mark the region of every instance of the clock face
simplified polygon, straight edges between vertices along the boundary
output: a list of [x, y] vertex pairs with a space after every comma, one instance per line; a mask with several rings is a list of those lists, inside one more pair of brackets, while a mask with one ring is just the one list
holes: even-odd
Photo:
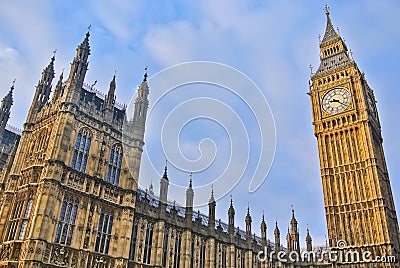
[[339, 113], [343, 111], [348, 107], [350, 103], [351, 97], [350, 93], [346, 89], [340, 88], [336, 88], [327, 92], [324, 96], [322, 102], [322, 107], [324, 111], [330, 114], [335, 114]]

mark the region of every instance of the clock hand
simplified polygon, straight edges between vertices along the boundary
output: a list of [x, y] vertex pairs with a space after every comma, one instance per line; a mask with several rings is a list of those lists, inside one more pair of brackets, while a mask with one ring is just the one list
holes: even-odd
[[331, 102], [336, 102], [342, 105], [346, 105], [340, 101], [336, 99], [333, 99], [329, 102], [333, 103]]

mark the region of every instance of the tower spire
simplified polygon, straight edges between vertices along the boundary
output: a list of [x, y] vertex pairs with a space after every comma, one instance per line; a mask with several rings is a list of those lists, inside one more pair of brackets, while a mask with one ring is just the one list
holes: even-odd
[[277, 219], [275, 223], [275, 227], [274, 234], [275, 247], [275, 251], [277, 251], [277, 253], [280, 249], [280, 231], [279, 229]]
[[266, 244], [267, 236], [267, 227], [264, 216], [264, 211], [263, 209], [262, 216], [262, 220], [260, 228], [261, 230], [261, 237], [263, 246], [267, 245]]
[[66, 100], [73, 102], [78, 102], [80, 93], [85, 78], [86, 72], [88, 68], [88, 58], [90, 54], [90, 46], [89, 42], [90, 32], [90, 25], [84, 39], [81, 43], [76, 50], [77, 51], [72, 63], [71, 62], [71, 67], [69, 75], [67, 82], [67, 88], [68, 86]]
[[311, 252], [312, 250], [312, 241], [311, 234], [310, 236], [308, 225], [307, 227], [306, 243], [306, 245], [307, 251]]
[[251, 227], [252, 219], [250, 213], [250, 208], [248, 203], [247, 214], [245, 219], [246, 229], [246, 239], [249, 241], [251, 241]]
[[209, 217], [208, 226], [210, 231], [213, 232], [215, 231], [215, 216], [216, 202], [214, 198], [214, 193], [213, 184], [212, 186], [211, 195], [208, 206], [209, 206]]
[[330, 41], [334, 40], [340, 37], [336, 31], [335, 30], [330, 18], [330, 9], [328, 5], [326, 5], [325, 8], [325, 13], [327, 17], [327, 22], [324, 36], [322, 40], [322, 43], [326, 43]]
[[192, 186], [192, 173], [190, 173], [189, 180], [189, 186], [187, 190], [186, 191], [186, 205], [185, 216], [188, 224], [190, 224], [192, 221], [193, 206], [194, 196], [194, 192]]
[[7, 95], [5, 96], [1, 102], [0, 107], [0, 143], [2, 139], [5, 129], [6, 126], [9, 119], [10, 115], [11, 106], [13, 105], [13, 93], [15, 81], [15, 79], [14, 79], [11, 86], [9, 91]]
[[232, 193], [230, 196], [230, 206], [228, 210], [228, 233], [231, 235], [235, 234], [234, 233], [234, 223], [235, 211], [233, 206]]
[[116, 99], [115, 95], [116, 85], [116, 72], [114, 72], [114, 74], [113, 78], [110, 83], [109, 89], [105, 98], [104, 103], [104, 110], [106, 117], [108, 121], [112, 121], [113, 117], [115, 100]]
[[145, 71], [144, 78], [137, 91], [137, 96], [135, 100], [134, 108], [133, 125], [133, 130], [135, 135], [137, 139], [142, 140], [143, 140], [144, 136], [146, 118], [147, 114], [147, 110], [149, 105], [148, 97], [149, 93], [149, 87], [147, 81], [147, 67], [145, 67]]
[[54, 69], [55, 53], [54, 51], [51, 59], [49, 64], [44, 68], [42, 72], [42, 76], [38, 83], [32, 103], [29, 111], [27, 120], [28, 122], [33, 120], [37, 114], [49, 100], [50, 95], [52, 86], [52, 81], [55, 75]]
[[55, 88], [52, 99], [52, 103], [55, 103], [58, 99], [62, 97], [64, 89], [63, 86], [63, 76], [64, 70], [63, 70], [60, 75], [59, 79], [55, 87]]

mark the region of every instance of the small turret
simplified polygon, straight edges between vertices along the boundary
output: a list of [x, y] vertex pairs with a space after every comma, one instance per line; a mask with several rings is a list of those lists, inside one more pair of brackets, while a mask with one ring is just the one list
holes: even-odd
[[245, 219], [246, 229], [246, 239], [249, 241], [251, 241], [252, 235], [252, 228], [251, 230], [252, 219], [250, 213], [250, 209], [248, 205], [247, 214]]
[[27, 116], [27, 122], [33, 122], [37, 114], [44, 106], [49, 101], [49, 97], [51, 92], [52, 85], [52, 81], [55, 75], [54, 70], [55, 52], [54, 50], [54, 54], [48, 66], [44, 68], [42, 72], [42, 76], [38, 83], [32, 103]]
[[215, 218], [216, 202], [214, 196], [213, 185], [212, 187], [211, 196], [209, 202], [208, 207], [209, 205], [209, 215], [208, 226], [211, 232], [212, 230], [212, 233], [215, 229]]
[[55, 89], [52, 98], [52, 103], [56, 103], [63, 95], [64, 94], [63, 81], [63, 72], [61, 72], [61, 74], [57, 83], [55, 87]]
[[264, 217], [264, 211], [262, 215], [262, 220], [260, 228], [261, 232], [261, 236], [262, 244], [263, 248], [266, 244], [267, 238], [267, 227]]
[[160, 181], [160, 202], [165, 205], [167, 204], [168, 191], [169, 181], [167, 173], [167, 161], [164, 169], [164, 173]]
[[116, 76], [115, 73], [112, 80], [110, 83], [109, 89], [106, 96], [105, 95], [104, 105], [103, 109], [107, 120], [111, 122], [113, 118], [115, 99], [116, 80]]
[[190, 223], [192, 222], [193, 206], [194, 196], [194, 192], [192, 186], [192, 174], [190, 174], [189, 185], [188, 189], [186, 191], [186, 205], [185, 216], [188, 223]]
[[230, 206], [228, 210], [228, 232], [230, 235], [234, 235], [234, 225], [235, 211], [233, 205], [232, 195], [231, 194], [230, 205]]
[[12, 85], [8, 93], [3, 99], [1, 102], [0, 107], [0, 143], [1, 143], [5, 129], [6, 126], [9, 119], [10, 115], [11, 106], [13, 105], [13, 92], [14, 88], [15, 80], [14, 80]]
[[82, 88], [86, 73], [88, 69], [88, 58], [90, 54], [90, 44], [89, 46], [90, 28], [92, 26], [89, 26], [85, 37], [81, 44], [77, 47], [76, 54], [71, 64], [71, 67], [69, 75], [66, 86], [66, 92], [65, 101], [70, 102], [77, 103], [80, 97], [81, 90]]
[[280, 231], [278, 226], [278, 222], [276, 220], [276, 224], [274, 232], [274, 236], [275, 250], [276, 252], [280, 251]]
[[309, 232], [309, 228], [307, 227], [306, 243], [306, 247], [308, 252], [311, 252], [312, 250], [312, 240], [311, 236]]

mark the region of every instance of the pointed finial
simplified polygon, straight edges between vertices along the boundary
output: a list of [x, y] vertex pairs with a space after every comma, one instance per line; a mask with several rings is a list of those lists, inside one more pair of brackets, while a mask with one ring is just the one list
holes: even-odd
[[116, 75], [116, 70], [114, 70], [114, 78]]
[[192, 171], [190, 174], [189, 187], [192, 188]]
[[319, 43], [321, 43], [321, 34], [318, 35]]
[[330, 9], [327, 3], [325, 6], [325, 11], [326, 15], [329, 15], [330, 13]]
[[291, 207], [292, 211], [292, 216], [294, 216], [294, 207], [292, 203]]
[[230, 195], [230, 206], [233, 207], [233, 201], [232, 192]]
[[264, 222], [264, 208], [262, 211], [262, 219]]
[[165, 165], [163, 177], [164, 179], [168, 180], [167, 172], [167, 168], [168, 160], [166, 160]]
[[53, 57], [54, 59], [57, 51], [57, 50], [56, 48], [53, 52]]
[[88, 32], [90, 32], [92, 25], [90, 23], [88, 27]]
[[340, 31], [338, 26], [337, 28], [337, 32], [340, 36]]
[[214, 198], [214, 188], [212, 183], [211, 188], [211, 197]]
[[13, 90], [15, 85], [16, 80], [15, 78], [12, 82], [11, 90]]
[[312, 64], [309, 65], [310, 70], [310, 74], [312, 74], [313, 68]]
[[147, 81], [148, 74], [147, 71], [148, 70], [148, 66], [146, 66], [145, 69], [144, 77], [144, 81]]
[[352, 60], [353, 58], [353, 53], [351, 49], [350, 48], [349, 53]]

